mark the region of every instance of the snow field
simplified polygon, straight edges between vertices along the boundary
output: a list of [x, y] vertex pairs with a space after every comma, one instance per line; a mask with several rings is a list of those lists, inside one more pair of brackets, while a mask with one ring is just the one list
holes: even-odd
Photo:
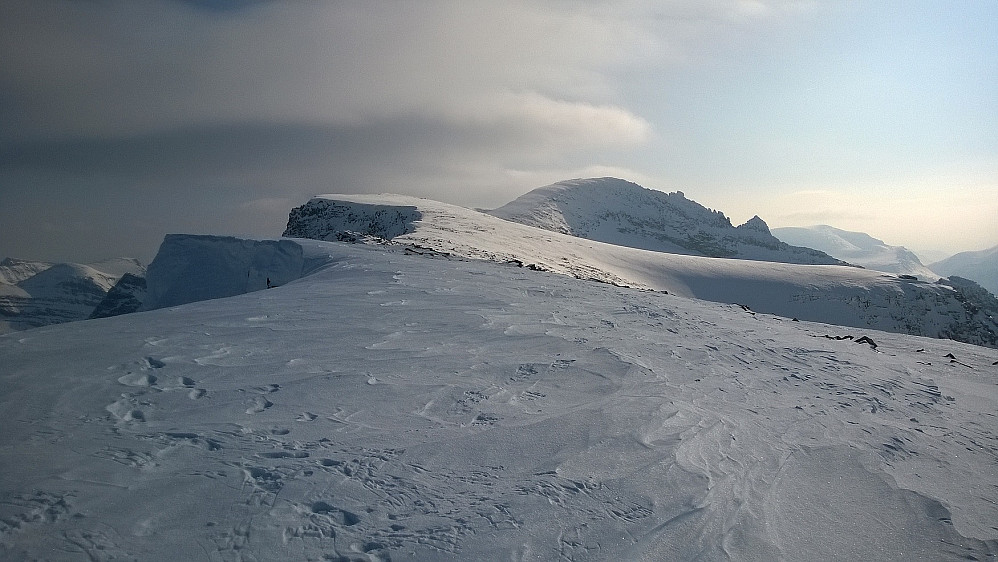
[[[995, 350], [960, 343], [790, 320], [725, 305], [574, 279], [507, 265], [404, 254], [403, 249], [302, 241], [304, 260], [332, 256], [317, 272], [275, 289], [113, 318], [59, 325], [0, 337], [0, 404], [6, 417], [0, 444], [0, 558], [265, 560], [270, 559], [424, 560], [781, 559], [945, 559], [994, 556], [998, 548], [998, 393]], [[870, 336], [877, 347], [834, 336]]]

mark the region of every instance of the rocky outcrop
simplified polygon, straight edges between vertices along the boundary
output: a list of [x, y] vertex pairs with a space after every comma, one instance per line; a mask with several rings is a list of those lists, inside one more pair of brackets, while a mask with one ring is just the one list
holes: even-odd
[[88, 318], [102, 318], [131, 313], [139, 310], [143, 303], [146, 293], [146, 279], [126, 272], [108, 292]]

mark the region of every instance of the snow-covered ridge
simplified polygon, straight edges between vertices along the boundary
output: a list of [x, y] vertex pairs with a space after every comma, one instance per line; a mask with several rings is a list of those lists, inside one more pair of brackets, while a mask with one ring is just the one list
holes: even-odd
[[893, 246], [864, 233], [847, 231], [824, 225], [818, 225], [807, 227], [788, 227], [772, 229], [772, 234], [787, 243], [817, 249], [844, 261], [874, 270], [905, 275], [912, 275], [924, 280], [936, 281], [941, 277], [924, 265], [914, 253], [902, 246]]
[[[969, 303], [952, 287], [902, 279], [894, 275], [852, 267], [821, 265], [806, 265], [680, 255], [607, 244], [511, 222], [475, 211], [430, 200], [394, 195], [322, 195], [291, 212], [286, 235], [324, 240], [358, 239], [373, 232], [404, 232], [391, 237], [391, 243], [408, 245], [415, 252], [487, 260], [525, 266], [579, 278], [660, 291], [717, 302], [744, 304], [753, 310], [792, 318], [934, 337], [945, 337], [982, 345], [998, 345], [998, 327], [991, 312]], [[412, 217], [404, 229], [398, 228], [400, 217]], [[361, 224], [362, 232], [351, 229]]]
[[122, 275], [127, 273], [142, 274], [145, 269], [136, 260], [124, 258], [87, 265], [71, 263], [56, 264], [6, 258], [0, 264], [0, 333], [84, 319], [88, 317]]
[[939, 275], [949, 276], [956, 275], [974, 280], [994, 294], [998, 294], [998, 245], [989, 249], [979, 251], [963, 252], [927, 266]]
[[842, 265], [842, 261], [810, 248], [792, 246], [774, 237], [765, 222], [757, 216], [735, 228], [722, 212], [709, 209], [685, 197], [682, 192], [666, 193], [644, 188], [637, 184], [617, 178], [591, 178], [564, 181], [536, 189], [489, 213], [503, 219], [557, 232], [618, 245], [670, 253], [791, 263]]
[[[995, 484], [998, 389], [993, 377], [998, 350], [946, 341], [788, 320], [707, 302], [589, 282], [482, 261], [418, 257], [402, 245], [377, 246], [298, 240], [308, 261], [325, 253], [327, 266], [277, 289], [112, 318], [58, 325], [0, 338], [0, 408], [6, 420], [0, 441], [0, 560], [322, 560], [444, 562], [475, 560], [992, 560], [998, 550], [998, 489]], [[218, 252], [236, 247], [220, 239]]]

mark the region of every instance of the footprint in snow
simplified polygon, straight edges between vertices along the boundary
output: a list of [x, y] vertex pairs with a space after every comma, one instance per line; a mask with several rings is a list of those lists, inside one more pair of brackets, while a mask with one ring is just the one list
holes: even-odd
[[253, 399], [250, 407], [246, 410], [246, 414], [254, 414], [262, 412], [267, 409], [274, 405], [273, 403], [261, 396]]
[[166, 366], [164, 362], [156, 359], [148, 355], [144, 360], [146, 368], [157, 369], [162, 368]]
[[150, 387], [155, 385], [157, 380], [157, 376], [146, 373], [129, 373], [118, 378], [117, 381], [121, 384], [134, 387]]

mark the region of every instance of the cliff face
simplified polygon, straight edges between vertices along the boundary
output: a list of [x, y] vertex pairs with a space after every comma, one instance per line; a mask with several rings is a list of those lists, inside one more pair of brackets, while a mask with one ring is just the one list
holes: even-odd
[[146, 278], [127, 273], [116, 283], [92, 312], [89, 318], [102, 318], [121, 315], [137, 311], [142, 305], [146, 295]]

